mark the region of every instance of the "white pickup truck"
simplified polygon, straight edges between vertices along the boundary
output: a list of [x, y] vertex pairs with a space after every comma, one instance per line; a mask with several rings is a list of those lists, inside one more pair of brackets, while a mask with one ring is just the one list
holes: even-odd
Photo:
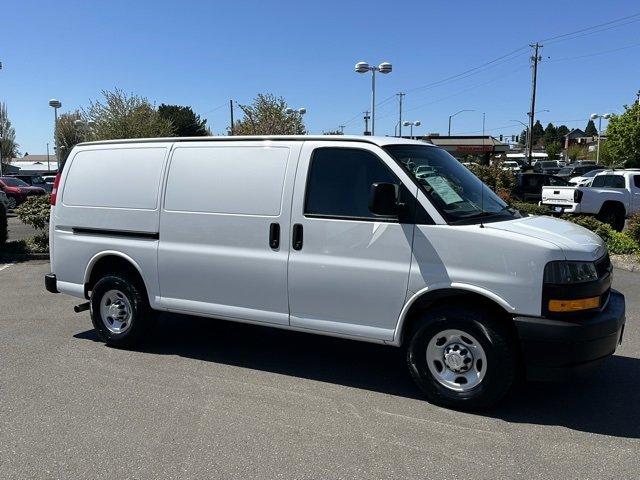
[[625, 218], [636, 212], [640, 211], [640, 169], [634, 170], [627, 170], [612, 170], [601, 172], [594, 177], [590, 187], [583, 187], [567, 186], [563, 187], [551, 186], [544, 186], [542, 190], [542, 199], [541, 204], [551, 207], [556, 213], [589, 214], [595, 215], [602, 221], [608, 223], [619, 232], [624, 226]]

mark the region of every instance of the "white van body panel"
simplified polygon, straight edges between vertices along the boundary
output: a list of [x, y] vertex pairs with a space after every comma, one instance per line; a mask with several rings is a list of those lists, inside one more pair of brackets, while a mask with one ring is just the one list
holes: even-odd
[[[159, 199], [166, 162], [172, 143], [159, 142], [150, 144], [84, 145], [75, 147], [68, 158], [58, 191], [57, 205], [52, 208], [51, 237], [51, 267], [58, 277], [58, 289], [63, 293], [84, 298], [84, 287], [90, 267], [101, 257], [111, 254], [128, 259], [140, 271], [149, 295], [151, 307], [158, 307], [159, 289], [157, 271], [157, 257], [159, 222]], [[109, 233], [118, 232], [118, 236]]]
[[317, 331], [345, 334], [357, 337], [389, 341], [393, 339], [396, 320], [405, 302], [410, 264], [414, 225], [380, 221], [330, 218], [315, 218], [304, 214], [307, 180], [313, 152], [318, 148], [357, 149], [367, 151], [380, 158], [416, 195], [417, 189], [402, 170], [377, 146], [363, 143], [359, 145], [345, 142], [333, 142], [329, 145], [322, 142], [305, 142], [299, 164], [293, 200], [292, 224], [302, 224], [304, 241], [302, 250], [291, 250], [288, 262], [290, 325]]
[[[291, 213], [291, 199], [297, 162], [302, 142], [284, 142], [272, 143], [250, 142], [195, 142], [177, 145], [173, 150], [166, 182], [160, 230], [161, 239], [158, 260], [161, 296], [160, 305], [166, 310], [289, 325], [289, 314], [287, 292], [287, 264], [289, 252], [288, 232]], [[270, 224], [280, 224], [280, 247], [274, 250], [269, 244]]]

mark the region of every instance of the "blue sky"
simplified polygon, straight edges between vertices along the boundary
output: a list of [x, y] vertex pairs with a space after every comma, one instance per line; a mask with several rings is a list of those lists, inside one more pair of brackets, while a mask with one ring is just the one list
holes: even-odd
[[[354, 73], [354, 64], [361, 60], [374, 64], [389, 60], [395, 68], [391, 74], [378, 76], [378, 101], [405, 90], [405, 119], [422, 121], [419, 133], [446, 132], [448, 115], [464, 108], [476, 110], [455, 117], [452, 133], [481, 134], [483, 111], [488, 134], [517, 134], [523, 128], [510, 120], [526, 121], [530, 91], [529, 49], [524, 49], [471, 74], [425, 88], [420, 88], [485, 63], [531, 43], [640, 12], [640, 5], [635, 1], [527, 2], [499, 1], [310, 2], [226, 1], [50, 1], [4, 0], [0, 52], [0, 101], [6, 102], [23, 153], [44, 153], [52, 134], [53, 113], [47, 101], [54, 96], [62, 101], [64, 112], [85, 106], [104, 89], [118, 88], [147, 97], [151, 102], [189, 105], [204, 117], [217, 135], [228, 126], [228, 99], [248, 103], [260, 91], [284, 96], [292, 107], [307, 107], [305, 121], [312, 134], [346, 125], [345, 133], [359, 134], [363, 131], [362, 112], [370, 106], [370, 77]], [[551, 41], [542, 49], [537, 108], [550, 110], [539, 115], [541, 121], [583, 127], [590, 112], [622, 111], [640, 88], [640, 16], [632, 23], [596, 33]], [[392, 134], [397, 117], [397, 102], [391, 99], [378, 108], [376, 134]]]

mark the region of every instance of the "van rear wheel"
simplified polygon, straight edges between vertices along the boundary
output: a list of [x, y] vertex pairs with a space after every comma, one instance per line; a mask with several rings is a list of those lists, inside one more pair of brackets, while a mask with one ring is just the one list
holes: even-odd
[[492, 322], [481, 313], [474, 310], [454, 307], [442, 307], [423, 314], [414, 327], [406, 343], [406, 360], [411, 375], [429, 401], [435, 404], [465, 410], [472, 410], [490, 407], [499, 401], [507, 394], [514, 382], [516, 371], [516, 355], [514, 345], [507, 330], [497, 322]]
[[101, 338], [109, 345], [121, 347], [131, 346], [139, 342], [149, 330], [153, 316], [153, 312], [149, 306], [144, 289], [126, 277], [114, 274], [102, 277], [93, 287], [90, 300], [90, 307], [92, 323]]

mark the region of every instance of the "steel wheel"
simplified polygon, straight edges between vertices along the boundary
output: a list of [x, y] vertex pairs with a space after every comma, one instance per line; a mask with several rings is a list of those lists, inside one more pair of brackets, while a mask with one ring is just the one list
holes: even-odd
[[14, 197], [8, 196], [8, 202], [7, 209], [11, 209], [12, 210], [16, 208], [16, 200]]
[[133, 311], [129, 300], [125, 294], [118, 290], [113, 289], [106, 292], [102, 297], [100, 304], [100, 316], [103, 324], [111, 333], [120, 334], [130, 328]]
[[426, 351], [426, 360], [430, 372], [437, 381], [446, 388], [458, 392], [466, 392], [481, 384], [487, 370], [487, 361], [484, 349], [475, 337], [461, 330], [455, 329], [449, 329], [438, 332], [429, 340]]

